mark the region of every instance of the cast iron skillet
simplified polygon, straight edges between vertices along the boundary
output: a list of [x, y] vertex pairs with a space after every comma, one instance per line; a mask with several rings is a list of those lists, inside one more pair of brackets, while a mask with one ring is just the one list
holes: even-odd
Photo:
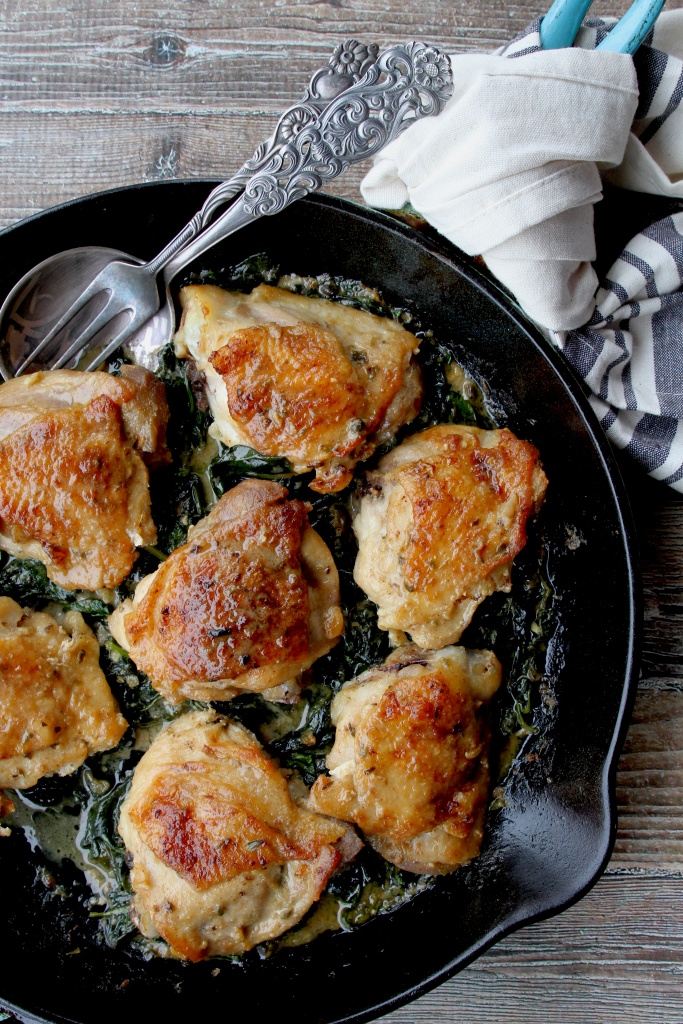
[[[379, 287], [390, 302], [408, 306], [443, 340], [452, 339], [459, 359], [487, 386], [511, 430], [539, 446], [550, 483], [544, 517], [554, 555], [550, 571], [560, 608], [558, 630], [548, 649], [547, 666], [557, 697], [556, 715], [538, 763], [522, 759], [507, 790], [505, 808], [491, 813], [483, 853], [473, 865], [444, 879], [393, 914], [378, 917], [352, 933], [327, 935], [312, 944], [241, 965], [215, 960], [190, 966], [158, 958], [147, 963], [124, 951], [104, 949], [94, 942], [95, 926], [79, 903], [90, 894], [73, 874], [70, 899], [62, 900], [36, 881], [40, 856], [31, 852], [20, 830], [0, 842], [3, 926], [0, 932], [0, 1002], [29, 1020], [91, 1024], [186, 1019], [194, 1015], [316, 1024], [368, 1020], [399, 1006], [450, 977], [498, 939], [523, 924], [556, 913], [581, 897], [596, 881], [610, 854], [615, 832], [614, 769], [633, 695], [639, 614], [632, 527], [614, 460], [574, 375], [507, 298], [476, 266], [442, 241], [424, 238], [400, 221], [334, 198], [317, 195], [249, 228], [203, 259], [218, 268], [265, 249], [285, 270], [308, 275], [326, 271]], [[97, 243], [149, 259], [188, 220], [208, 192], [209, 182], [169, 182], [129, 188], [86, 198], [37, 216], [1, 234], [0, 295], [4, 295], [25, 271], [57, 250]]]

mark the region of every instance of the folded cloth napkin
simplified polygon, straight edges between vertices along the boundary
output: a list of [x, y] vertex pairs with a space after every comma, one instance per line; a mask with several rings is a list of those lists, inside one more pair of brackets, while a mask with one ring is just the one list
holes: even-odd
[[600, 286], [592, 262], [596, 256], [592, 206], [601, 198], [601, 175], [621, 187], [673, 197], [683, 196], [683, 10], [662, 14], [636, 57], [594, 50], [612, 24], [595, 18], [584, 23], [573, 49], [542, 51], [537, 20], [524, 34], [496, 54], [466, 54], [453, 57], [454, 95], [438, 117], [419, 121], [379, 155], [360, 188], [368, 205], [398, 210], [409, 202], [436, 228], [469, 255], [482, 255], [488, 266], [580, 372], [593, 392], [592, 403], [610, 439], [627, 450], [654, 476], [683, 492], [683, 214], [664, 219], [633, 238]]

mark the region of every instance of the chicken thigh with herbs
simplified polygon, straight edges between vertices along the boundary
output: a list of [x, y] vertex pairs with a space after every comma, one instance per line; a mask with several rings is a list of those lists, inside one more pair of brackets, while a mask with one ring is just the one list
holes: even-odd
[[57, 620], [47, 613], [23, 609], [9, 597], [0, 597], [0, 777], [0, 787], [23, 789], [33, 786], [45, 775], [72, 773], [90, 754], [116, 747], [127, 728], [99, 664], [99, 644], [79, 613], [69, 612]]
[[211, 956], [242, 953], [294, 926], [317, 900], [342, 859], [342, 848], [353, 853], [362, 846], [345, 824], [320, 816], [299, 805], [290, 793], [286, 780], [250, 731], [209, 710], [184, 715], [164, 729], [137, 765], [129, 794], [121, 808], [119, 831], [132, 858], [133, 917], [144, 936], [163, 936], [177, 956], [196, 961]]
[[267, 456], [286, 456], [296, 474], [316, 470], [312, 489], [323, 492], [340, 490], [350, 482], [356, 463], [369, 457], [377, 446], [392, 438], [401, 426], [411, 421], [419, 410], [422, 393], [421, 375], [414, 357], [420, 342], [395, 321], [328, 300], [301, 296], [281, 288], [261, 284], [248, 295], [201, 285], [184, 287], [179, 295], [184, 314], [175, 341], [177, 354], [192, 357], [205, 377], [209, 402], [215, 420], [210, 432], [228, 445], [244, 444]]
[[435, 649], [458, 641], [480, 602], [497, 590], [509, 591], [511, 563], [525, 545], [527, 520], [541, 507], [547, 484], [536, 447], [515, 437], [509, 430], [483, 430], [468, 426], [440, 425], [411, 436], [381, 459], [377, 468], [364, 477], [353, 523], [359, 547], [353, 575], [358, 584], [378, 606], [378, 626], [394, 632], [397, 642], [403, 642], [405, 632], [423, 648]]
[[59, 370], [25, 375], [0, 384], [0, 548], [19, 558], [36, 558], [45, 564], [50, 580], [67, 589], [115, 587], [130, 573], [136, 557], [136, 547], [156, 543], [156, 531], [150, 512], [148, 465], [168, 461], [165, 439], [168, 416], [164, 387], [152, 373], [140, 367], [123, 366], [119, 377], [108, 373]]
[[272, 700], [286, 700], [298, 691], [296, 684], [302, 672], [333, 647], [343, 630], [338, 574], [329, 549], [309, 524], [306, 504], [289, 498], [286, 489], [276, 482], [247, 479], [226, 493], [203, 520], [190, 529], [187, 543], [173, 552], [157, 571], [139, 582], [133, 599], [126, 600], [109, 618], [111, 633], [130, 653], [135, 665], [149, 676], [155, 688], [174, 704], [189, 698], [201, 700], [227, 700], [244, 691], [260, 692]]
[[377, 852], [400, 868], [419, 873], [446, 873], [475, 857], [480, 851], [489, 782], [488, 759], [489, 730], [486, 719], [486, 705], [501, 684], [501, 666], [493, 652], [451, 647], [428, 653], [411, 644], [395, 650], [385, 662], [344, 685], [332, 701], [331, 714], [336, 730], [335, 743], [326, 761], [330, 776], [319, 776], [310, 793], [309, 806], [315, 811], [357, 824]]

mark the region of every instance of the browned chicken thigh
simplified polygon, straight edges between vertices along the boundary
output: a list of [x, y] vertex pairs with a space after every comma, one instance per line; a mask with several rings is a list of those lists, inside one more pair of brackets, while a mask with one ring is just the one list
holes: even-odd
[[286, 456], [296, 474], [316, 469], [312, 489], [323, 492], [340, 490], [351, 480], [354, 466], [418, 414], [422, 392], [420, 372], [414, 357], [419, 345], [417, 338], [394, 321], [327, 300], [301, 296], [283, 289], [260, 284], [249, 296], [202, 285], [185, 287], [180, 294], [184, 314], [175, 341], [178, 355], [191, 355], [205, 378], [214, 423], [210, 432], [228, 445], [245, 444], [268, 456]]
[[168, 412], [163, 385], [146, 369], [124, 366], [119, 377], [102, 372], [52, 371], [21, 376], [0, 385], [0, 548], [18, 557], [39, 559], [46, 565], [49, 578], [66, 589], [115, 587], [131, 572], [138, 546], [156, 543], [156, 530], [151, 517], [147, 463], [154, 464], [168, 459], [165, 441]]
[[149, 937], [162, 935], [177, 956], [196, 961], [208, 956], [240, 953], [293, 927], [319, 897], [342, 858], [341, 848], [349, 827], [296, 805], [285, 779], [250, 731], [208, 710], [182, 716], [162, 731], [136, 768], [131, 789], [121, 809], [119, 831], [132, 858], [133, 913], [140, 930]]
[[58, 621], [47, 613], [23, 609], [9, 597], [0, 598], [0, 787], [23, 789], [33, 786], [42, 776], [56, 773], [64, 775], [74, 771], [90, 754], [117, 746], [127, 727], [99, 664], [99, 644], [79, 613], [70, 611]]
[[420, 873], [445, 873], [477, 856], [481, 845], [489, 782], [488, 757], [489, 730], [483, 710], [501, 683], [501, 667], [493, 652], [451, 647], [428, 653], [411, 644], [395, 650], [385, 662], [344, 685], [332, 702], [331, 713], [336, 730], [335, 744], [326, 761], [330, 776], [319, 776], [311, 791], [309, 806], [314, 810], [358, 825], [369, 842], [383, 857], [403, 869]]
[[[174, 703], [189, 697], [201, 700], [226, 700], [243, 691], [264, 692], [271, 699], [286, 699], [299, 675], [336, 643], [343, 630], [338, 574], [328, 547], [309, 525], [305, 503], [288, 499], [287, 489], [272, 481], [246, 480], [225, 494], [205, 519], [190, 529], [187, 543], [174, 551], [156, 572], [139, 583], [134, 598], [123, 603], [110, 618], [110, 630], [161, 693]], [[289, 690], [272, 691], [289, 684]]]
[[378, 606], [378, 623], [381, 629], [395, 631], [398, 643], [406, 633], [423, 648], [436, 649], [459, 639], [481, 601], [497, 590], [509, 591], [511, 563], [526, 542], [526, 521], [541, 507], [547, 484], [536, 447], [515, 437], [508, 429], [486, 431], [473, 427], [441, 425], [413, 435], [381, 459], [376, 470], [365, 475], [353, 525], [360, 546], [353, 574], [358, 584]]

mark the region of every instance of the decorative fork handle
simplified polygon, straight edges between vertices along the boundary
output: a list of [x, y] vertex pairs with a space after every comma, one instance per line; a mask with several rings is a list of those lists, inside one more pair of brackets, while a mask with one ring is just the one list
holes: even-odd
[[237, 195], [256, 172], [267, 166], [274, 152], [287, 143], [301, 123], [319, 115], [332, 100], [362, 78], [370, 66], [376, 61], [379, 49], [376, 44], [366, 45], [353, 39], [338, 44], [328, 62], [313, 74], [302, 99], [290, 107], [282, 114], [272, 135], [258, 146], [254, 153], [230, 179], [217, 186], [210, 194], [201, 209], [178, 234], [147, 266], [151, 274], [156, 274], [178, 252], [203, 230], [210, 222], [218, 209]]
[[390, 48], [369, 66], [361, 78], [333, 99], [320, 111], [311, 109], [304, 103], [285, 113], [268, 145], [273, 144], [258, 162], [258, 170], [246, 182], [243, 193], [227, 211], [192, 240], [168, 263], [164, 276], [167, 283], [179, 270], [216, 243], [260, 216], [276, 214], [294, 201], [322, 187], [353, 163], [373, 156], [419, 118], [439, 113], [454, 90], [450, 59], [433, 47], [415, 42]]
[[352, 39], [337, 45], [327, 65], [315, 72], [301, 102], [295, 104], [282, 114], [271, 137], [260, 145], [233, 178], [214, 189], [207, 199], [199, 214], [202, 229], [209, 224], [217, 208], [242, 190], [253, 175], [268, 166], [273, 155], [289, 142], [311, 118], [319, 116], [332, 101], [343, 92], [360, 81], [377, 59], [380, 48], [375, 44], [366, 45]]

